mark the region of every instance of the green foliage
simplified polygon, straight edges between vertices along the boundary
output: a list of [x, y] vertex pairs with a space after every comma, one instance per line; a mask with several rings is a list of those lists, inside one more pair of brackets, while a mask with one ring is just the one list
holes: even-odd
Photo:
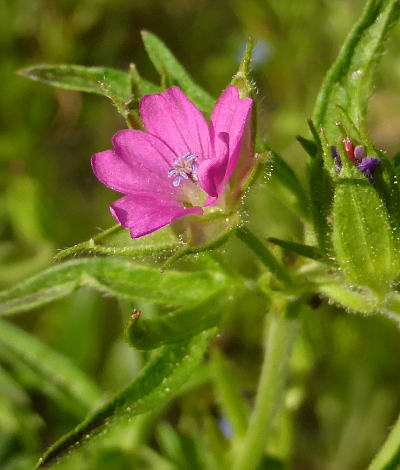
[[95, 384], [69, 360], [47, 346], [28, 333], [8, 323], [0, 321], [0, 357], [12, 367], [19, 371], [21, 375], [25, 376], [29, 387], [49, 396], [71, 413], [81, 419], [90, 411], [95, 403], [99, 401], [101, 394]]
[[103, 293], [129, 299], [144, 299], [159, 303], [179, 306], [186, 305], [207, 295], [220, 286], [224, 279], [221, 273], [214, 275], [206, 271], [194, 272], [186, 272], [168, 271], [161, 273], [159, 269], [138, 265], [122, 260], [110, 258], [93, 258], [69, 261], [49, 269], [7, 291], [0, 293], [0, 312], [5, 315], [28, 310], [64, 297], [80, 287], [89, 287]]
[[171, 251], [180, 247], [180, 243], [170, 226], [168, 226], [144, 237], [137, 239], [132, 239], [128, 231], [124, 229], [119, 225], [116, 225], [98, 234], [86, 241], [61, 251], [57, 255], [57, 259], [61, 260], [68, 257], [84, 254], [110, 256], [141, 257], [141, 256], [162, 254]]
[[331, 210], [333, 189], [332, 188], [332, 182], [330, 176], [323, 158], [323, 147], [320, 136], [317, 131], [312, 121], [309, 121], [309, 128], [314, 138], [317, 151], [316, 156], [309, 161], [308, 170], [308, 176], [310, 200], [310, 204], [313, 224], [319, 248], [328, 258], [331, 254], [331, 227], [328, 222], [328, 218]]
[[365, 133], [364, 121], [366, 117], [367, 106], [372, 90], [374, 77], [388, 37], [400, 14], [400, 6], [398, 0], [368, 0], [362, 16], [349, 34], [337, 59], [329, 71], [323, 83], [315, 106], [313, 118], [317, 127], [324, 127], [329, 140], [334, 143], [339, 134], [336, 124], [338, 114], [335, 105], [341, 105], [347, 112], [357, 128], [361, 128], [361, 133]]
[[271, 237], [268, 241], [285, 249], [291, 252], [304, 257], [319, 261], [324, 260], [321, 254], [317, 248], [312, 246], [302, 244], [279, 239]]
[[142, 350], [153, 349], [168, 344], [173, 344], [187, 339], [202, 331], [217, 325], [223, 312], [230, 308], [233, 298], [230, 290], [221, 288], [205, 299], [192, 305], [168, 313], [151, 319], [146, 319], [142, 314], [137, 312], [132, 315], [125, 332], [126, 340], [134, 347]]
[[101, 67], [88, 67], [77, 65], [61, 64], [59, 65], [37, 65], [20, 70], [20, 74], [28, 78], [45, 83], [52, 86], [70, 90], [79, 91], [104, 95], [108, 97], [107, 90], [110, 90], [120, 101], [124, 102], [128, 100], [130, 96], [129, 77], [127, 73], [119, 70]]
[[353, 312], [359, 312], [365, 314], [377, 313], [381, 307], [379, 298], [372, 292], [367, 289], [360, 290], [353, 290], [349, 287], [342, 286], [335, 283], [329, 284], [322, 284], [318, 286], [319, 291], [324, 295]]
[[45, 453], [39, 461], [37, 468], [48, 466], [55, 463], [80, 447], [90, 442], [93, 437], [113, 426], [118, 420], [131, 418], [149, 411], [171, 399], [185, 383], [201, 361], [211, 337], [216, 333], [213, 329], [194, 337], [191, 341], [160, 349], [149, 362], [132, 384], [108, 402], [70, 433], [61, 439]]
[[[398, 70], [388, 58], [378, 67], [400, 8], [397, 0], [369, 0], [361, 16], [361, 0], [339, 2], [238, 0], [226, 3], [205, 0], [188, 9], [182, 2], [116, 2], [104, 0], [94, 10], [90, 0], [55, 2], [50, 10], [43, 0], [0, 2], [2, 58], [0, 69], [5, 90], [0, 95], [0, 149], [4, 203], [0, 208], [0, 285], [0, 313], [7, 315], [38, 309], [17, 319], [22, 328], [0, 321], [0, 467], [9, 470], [30, 470], [45, 444], [63, 435], [43, 456], [38, 467], [58, 465], [61, 470], [129, 470], [224, 469], [251, 470], [292, 465], [311, 469], [365, 469], [394, 419], [399, 387], [397, 325], [400, 313], [398, 278], [399, 212], [398, 164], [371, 145], [397, 151], [398, 105]], [[142, 128], [138, 111], [139, 98], [177, 84], [204, 113], [211, 113], [215, 99], [232, 78], [242, 96], [252, 96], [258, 111], [252, 115], [253, 130], [257, 127], [258, 174], [264, 171], [264, 181], [257, 187], [253, 178], [246, 189], [249, 195], [237, 213], [213, 214], [214, 220], [191, 219], [190, 230], [181, 231], [178, 223], [135, 241], [118, 225], [89, 238], [97, 225], [110, 226], [107, 206], [116, 196], [101, 188], [90, 173], [89, 155], [109, 147], [112, 134], [122, 125], [120, 116], [109, 111], [109, 102], [85, 96], [86, 92], [109, 97], [130, 127]], [[329, 150], [344, 133], [382, 159], [373, 184], [343, 158], [344, 168], [338, 175]], [[372, 465], [373, 470], [395, 468], [400, 450], [398, 423]], [[316, 88], [341, 39], [356, 23], [324, 81], [309, 125], [313, 139], [297, 137], [309, 159], [293, 141], [294, 134], [306, 135], [305, 117], [310, 116]], [[379, 79], [370, 122], [371, 140], [366, 130], [366, 111], [375, 73]], [[55, 93], [14, 75], [22, 66], [21, 75], [62, 89]], [[105, 403], [73, 430], [69, 431], [102, 397]], [[271, 335], [265, 340], [260, 329], [265, 313]], [[60, 263], [44, 271], [58, 247], [66, 247], [55, 256]], [[143, 32], [144, 49], [138, 38], [143, 25], [157, 33]], [[258, 385], [261, 350], [267, 351]], [[103, 64], [108, 67], [85, 67], [67, 63]], [[244, 45], [248, 31], [257, 39]], [[210, 341], [216, 334], [209, 357], [205, 354]], [[176, 57], [180, 57], [195, 78], [191, 77]], [[31, 62], [63, 65], [25, 66]], [[125, 324], [127, 345], [121, 335]], [[283, 158], [270, 147], [282, 150]], [[398, 34], [392, 46], [398, 49]]]
[[160, 75], [165, 74], [179, 85], [191, 100], [204, 112], [211, 112], [214, 105], [214, 99], [207, 93], [197, 85], [193, 81], [182, 66], [177, 60], [171, 52], [159, 38], [153, 34], [147, 31], [142, 31], [142, 39], [147, 52], [153, 64]]

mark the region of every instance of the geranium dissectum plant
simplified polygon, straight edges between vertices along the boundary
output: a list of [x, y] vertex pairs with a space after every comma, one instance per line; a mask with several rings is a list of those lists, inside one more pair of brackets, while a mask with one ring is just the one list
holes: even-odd
[[[126, 195], [110, 206], [111, 213], [122, 226], [130, 230], [133, 239], [150, 233], [184, 216], [191, 215], [202, 216], [204, 213], [229, 206], [228, 193], [229, 181], [236, 168], [246, 127], [248, 123], [253, 103], [251, 98], [240, 98], [236, 86], [230, 86], [222, 93], [214, 108], [209, 125], [197, 108], [178, 87], [174, 86], [158, 94], [144, 96], [140, 102], [140, 113], [146, 132], [130, 129], [119, 131], [113, 138], [113, 149], [95, 154], [92, 158], [92, 168], [97, 178], [108, 187]], [[247, 147], [243, 158], [253, 158]], [[231, 190], [229, 194], [238, 193]]]

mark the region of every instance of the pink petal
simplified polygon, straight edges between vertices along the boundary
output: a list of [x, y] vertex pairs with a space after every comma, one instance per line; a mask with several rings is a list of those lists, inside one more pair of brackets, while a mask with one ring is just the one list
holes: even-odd
[[107, 186], [119, 192], [126, 194], [138, 191], [149, 191], [153, 193], [160, 193], [169, 194], [176, 193], [176, 189], [172, 185], [171, 181], [168, 177], [168, 172], [172, 166], [175, 155], [167, 145], [156, 137], [137, 130], [123, 130], [116, 133], [113, 139], [114, 150], [97, 153], [92, 158], [92, 168], [97, 178]]
[[222, 185], [226, 171], [229, 154], [229, 135], [226, 133], [220, 133], [217, 139], [219, 142], [219, 153], [214, 156], [214, 158], [202, 161], [199, 166], [198, 171], [198, 179], [200, 187], [207, 192], [210, 197], [217, 198], [222, 190]]
[[[223, 183], [228, 181], [236, 165], [241, 145], [243, 134], [251, 112], [253, 101], [249, 98], [240, 99], [238, 89], [234, 86], [229, 86], [221, 95], [215, 106], [211, 117], [210, 126], [210, 136], [213, 144], [216, 157], [224, 154], [225, 146], [217, 137], [222, 133], [229, 133], [229, 156], [226, 162], [226, 171], [223, 179]], [[223, 167], [222, 162], [218, 166]]]
[[150, 133], [158, 137], [169, 145], [174, 151], [177, 157], [183, 156], [189, 152], [198, 157], [199, 162], [212, 156], [208, 126], [202, 114], [197, 108], [185, 95], [178, 87], [174, 86], [159, 94], [156, 94], [144, 96], [140, 102], [140, 114], [146, 129]]
[[138, 238], [155, 231], [169, 224], [174, 220], [192, 214], [202, 215], [203, 210], [199, 207], [184, 208], [173, 199], [167, 198], [160, 198], [147, 194], [139, 193], [129, 195], [119, 199], [109, 207], [114, 218], [125, 228], [129, 229], [132, 238]]

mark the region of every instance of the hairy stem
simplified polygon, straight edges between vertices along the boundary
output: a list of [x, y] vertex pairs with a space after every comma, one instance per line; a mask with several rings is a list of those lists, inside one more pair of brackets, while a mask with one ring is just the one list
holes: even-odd
[[284, 388], [288, 372], [288, 366], [290, 354], [297, 330], [297, 321], [288, 315], [286, 307], [282, 313], [272, 312], [268, 316], [269, 325], [263, 363], [254, 407], [246, 434], [243, 439], [238, 445], [233, 470], [255, 470], [259, 465], [269, 437], [274, 417], [284, 398]]

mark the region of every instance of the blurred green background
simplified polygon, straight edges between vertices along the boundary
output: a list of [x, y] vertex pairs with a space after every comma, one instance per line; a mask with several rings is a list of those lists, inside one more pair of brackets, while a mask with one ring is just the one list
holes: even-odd
[[[257, 39], [253, 69], [259, 92], [259, 130], [303, 178], [306, 157], [295, 139], [296, 133], [306, 135], [306, 120], [311, 114], [319, 87], [343, 40], [362, 10], [363, 0], [307, 0], [300, 2], [289, 0], [0, 0], [0, 193], [0, 288], [6, 288], [51, 264], [57, 249], [71, 246], [114, 224], [107, 207], [118, 196], [97, 182], [90, 169], [91, 154], [109, 148], [112, 135], [125, 124], [110, 104], [101, 97], [53, 89], [16, 75], [17, 69], [38, 63], [74, 63], [125, 68], [133, 61], [143, 76], [158, 82], [158, 77], [144, 51], [139, 32], [144, 28], [154, 32], [167, 44], [197, 82], [217, 97], [236, 71], [248, 34]], [[264, 468], [292, 468], [298, 470], [346, 470], [363, 469], [386, 435], [400, 405], [399, 387], [400, 341], [395, 325], [382, 317], [363, 318], [350, 315], [324, 302], [305, 316], [292, 363], [293, 373], [279, 431], [270, 446], [271, 462]], [[144, 358], [124, 344], [121, 331], [132, 307], [81, 290], [67, 299], [19, 318], [18, 323], [80, 366], [109, 394], [133, 379]], [[44, 387], [27, 378], [0, 347], [0, 468], [5, 469], [28, 469], [43, 449], [84, 417], [74, 415], [47, 395]], [[399, 151], [400, 105], [400, 32], [398, 28], [379, 69], [376, 90], [370, 105], [370, 131], [374, 142], [391, 155]], [[231, 357], [244, 393], [250, 396], [255, 388], [261, 355], [260, 326], [265, 309], [264, 299], [243, 299], [225, 326], [225, 351]], [[151, 424], [150, 442], [162, 455], [167, 454], [168, 421], [198, 449], [200, 429], [216, 411], [212, 387], [208, 386], [184, 399], [176, 412], [164, 415], [164, 424]], [[269, 189], [264, 180], [247, 200], [249, 218], [262, 234], [296, 240], [302, 230], [298, 220]], [[139, 464], [130, 450], [134, 437], [127, 427], [120, 431], [126, 440], [111, 438], [69, 468], [108, 469], [153, 468], [143, 461]], [[248, 253], [233, 241], [226, 250], [235, 250], [238, 269], [251, 278], [257, 267], [248, 263]], [[174, 463], [172, 468], [203, 468], [199, 451]]]

